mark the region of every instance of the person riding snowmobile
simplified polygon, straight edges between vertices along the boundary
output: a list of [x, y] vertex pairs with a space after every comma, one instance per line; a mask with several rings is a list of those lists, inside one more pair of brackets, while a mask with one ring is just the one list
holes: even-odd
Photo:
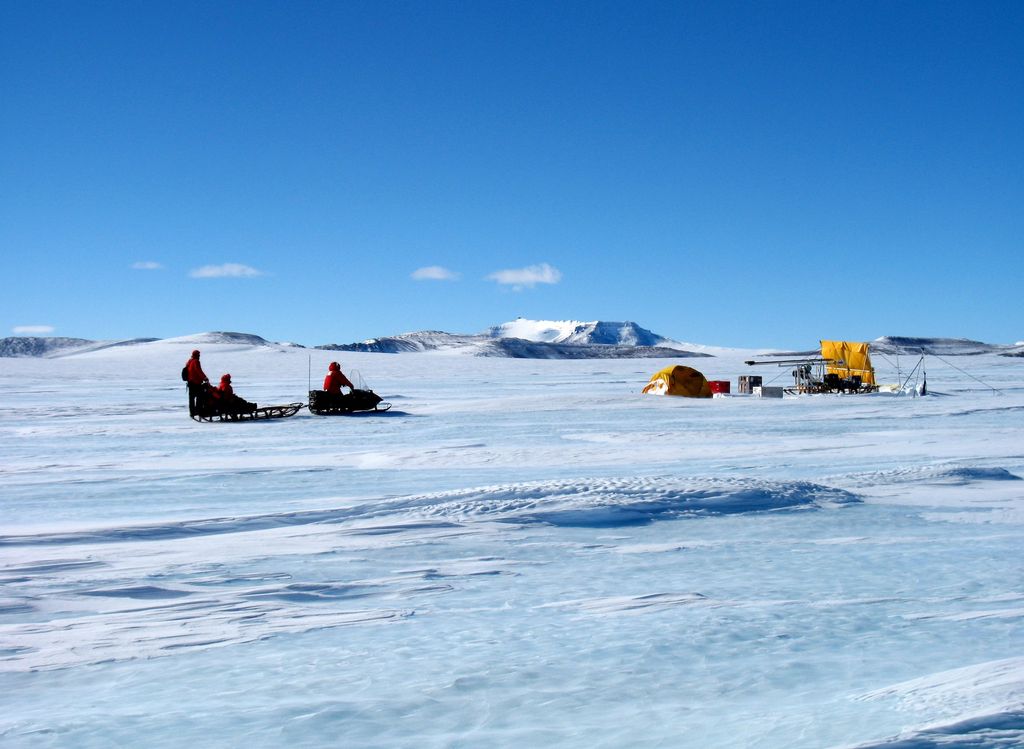
[[[349, 413], [357, 411], [376, 410], [384, 411], [391, 407], [389, 403], [382, 409], [377, 407], [383, 400], [370, 390], [359, 389], [344, 375], [338, 362], [330, 362], [328, 373], [324, 379], [323, 390], [309, 390], [310, 401], [308, 406], [311, 412], [317, 414], [340, 413]], [[347, 394], [342, 392], [342, 387], [350, 388]]]
[[339, 405], [344, 401], [345, 396], [341, 390], [342, 386], [347, 387], [353, 392], [355, 388], [351, 381], [344, 375], [338, 362], [330, 362], [329, 369], [324, 381], [323, 389], [328, 395], [329, 400], [333, 403]]
[[344, 386], [352, 390], [356, 389], [351, 382], [343, 373], [338, 362], [331, 362], [329, 366], [329, 371], [325, 378], [323, 389], [327, 392], [334, 395], [341, 395], [341, 387]]

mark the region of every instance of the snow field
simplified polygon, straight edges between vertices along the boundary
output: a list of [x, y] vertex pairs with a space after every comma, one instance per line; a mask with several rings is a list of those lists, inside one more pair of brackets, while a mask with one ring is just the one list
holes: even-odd
[[[308, 415], [266, 424], [196, 424], [188, 420], [177, 372], [192, 346], [185, 342], [99, 351], [62, 359], [0, 361], [0, 451], [0, 688], [6, 695], [0, 742], [15, 746], [287, 746], [843, 747], [1020, 746], [1024, 741], [1021, 650], [1024, 465], [1018, 361], [987, 355], [956, 362], [1004, 391], [998, 397], [952, 369], [929, 363], [929, 385], [943, 396], [690, 401], [637, 395], [660, 361], [520, 361], [430, 355], [312, 354], [314, 388], [332, 358], [360, 371], [395, 410], [384, 417], [334, 418]], [[309, 351], [211, 345], [202, 349], [208, 375], [231, 371], [239, 394], [260, 404], [304, 400]], [[747, 373], [740, 352], [696, 365], [716, 380]], [[73, 392], [52, 386], [74, 378]]]

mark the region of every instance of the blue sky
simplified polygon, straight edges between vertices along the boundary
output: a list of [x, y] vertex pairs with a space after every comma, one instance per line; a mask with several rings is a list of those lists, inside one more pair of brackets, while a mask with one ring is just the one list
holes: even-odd
[[1024, 339], [1024, 34], [1024, 2], [616, 2], [174, 2], [0, 2], [0, 248], [6, 284], [0, 299], [0, 335], [39, 333], [90, 338], [166, 337], [211, 330], [234, 330], [315, 345], [424, 329], [471, 332], [514, 318], [631, 320], [669, 337], [710, 344], [807, 347], [824, 338], [868, 339], [883, 335], [943, 335], [1010, 343]]

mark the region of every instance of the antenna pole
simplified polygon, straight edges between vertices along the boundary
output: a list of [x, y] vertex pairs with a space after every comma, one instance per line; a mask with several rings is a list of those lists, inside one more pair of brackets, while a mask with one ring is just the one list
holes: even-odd
[[900, 388], [901, 391], [906, 387], [910, 380], [922, 365], [924, 361], [924, 356], [923, 353], [917, 364], [911, 371], [906, 379], [902, 384]]
[[311, 390], [311, 354], [308, 354], [308, 362], [307, 383], [307, 392]]

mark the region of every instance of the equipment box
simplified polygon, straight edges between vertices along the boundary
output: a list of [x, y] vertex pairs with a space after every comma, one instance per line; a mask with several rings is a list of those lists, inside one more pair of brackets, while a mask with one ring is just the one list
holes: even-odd
[[762, 384], [762, 376], [752, 375], [739, 376], [738, 385], [738, 393], [743, 394], [753, 394], [753, 387], [760, 387]]

